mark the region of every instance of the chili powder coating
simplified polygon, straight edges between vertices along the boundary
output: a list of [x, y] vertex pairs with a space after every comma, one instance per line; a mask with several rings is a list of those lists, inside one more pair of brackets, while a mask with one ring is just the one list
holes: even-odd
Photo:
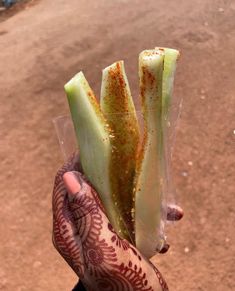
[[106, 68], [103, 72], [103, 76], [101, 94], [101, 108], [113, 132], [113, 137], [111, 138], [112, 152], [110, 167], [111, 185], [113, 192], [115, 202], [120, 212], [120, 214], [126, 223], [127, 231], [126, 235], [133, 244], [134, 242], [134, 200], [133, 185], [135, 173], [136, 161], [136, 157], [140, 134], [139, 129], [138, 122], [128, 82], [125, 72], [123, 61], [119, 61]]

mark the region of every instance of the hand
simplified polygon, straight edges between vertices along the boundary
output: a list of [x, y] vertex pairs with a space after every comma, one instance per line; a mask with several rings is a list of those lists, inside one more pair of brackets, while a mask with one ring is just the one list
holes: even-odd
[[[71, 161], [56, 174], [53, 196], [53, 242], [56, 248], [82, 281], [87, 290], [116, 290], [120, 291], [131, 290], [169, 290], [159, 271], [148, 261], [140, 254], [138, 250], [127, 241], [122, 239], [116, 234], [106, 216], [103, 208], [95, 191], [89, 184], [89, 183], [79, 171], [79, 163]], [[168, 218], [172, 218], [173, 211], [170, 211], [171, 216]], [[177, 207], [174, 214], [178, 215]]]

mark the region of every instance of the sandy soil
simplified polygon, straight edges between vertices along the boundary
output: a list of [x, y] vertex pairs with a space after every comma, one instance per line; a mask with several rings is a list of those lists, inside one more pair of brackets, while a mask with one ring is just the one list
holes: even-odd
[[188, 290], [218, 291], [235, 290], [234, 275], [235, 268], [234, 255], [234, 215], [234, 173], [235, 124], [234, 120], [235, 64], [234, 50], [235, 40], [235, 6], [233, 1], [217, 0], [172, 1], [102, 0], [97, 1], [83, 0], [57, 1], [41, 0], [35, 5], [28, 7], [0, 23], [0, 101], [0, 158], [1, 162], [0, 189], [1, 204], [0, 219], [0, 290], [35, 291], [48, 290], [52, 291], [70, 290], [76, 281], [76, 277], [51, 245], [51, 193], [55, 171], [62, 164], [62, 158], [51, 119], [68, 111], [63, 86], [77, 71], [83, 70], [95, 91], [99, 94], [102, 68], [119, 59], [125, 59], [126, 68], [134, 96], [138, 96], [137, 73], [137, 56], [141, 50], [159, 45], [179, 48], [183, 54], [178, 68], [175, 94], [184, 98], [180, 124], [175, 147], [174, 164], [174, 177], [178, 195], [178, 200], [185, 210], [185, 217], [181, 222], [169, 229], [168, 236], [171, 247], [167, 255], [158, 255], [153, 259], [167, 279], [171, 290], [176, 291]]

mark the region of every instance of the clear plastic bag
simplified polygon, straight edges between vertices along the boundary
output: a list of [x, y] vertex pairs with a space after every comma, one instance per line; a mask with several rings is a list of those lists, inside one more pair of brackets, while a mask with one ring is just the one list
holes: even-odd
[[73, 123], [70, 116], [68, 115], [63, 115], [57, 117], [53, 119], [53, 124], [54, 124], [58, 139], [63, 158], [65, 162], [71, 157], [73, 153], [78, 151], [78, 147], [76, 142], [76, 138], [74, 130]]
[[[154, 233], [147, 233], [148, 227], [145, 225], [141, 228], [146, 229], [146, 233], [142, 234], [145, 236], [146, 244], [153, 244], [155, 237], [158, 237], [154, 251], [159, 250], [163, 247], [166, 237], [165, 225], [166, 225], [167, 204], [176, 204], [176, 198], [171, 172], [171, 164], [175, 134], [176, 125], [178, 120], [182, 102], [182, 100], [178, 98], [174, 98], [171, 103], [171, 110], [168, 115], [168, 118], [165, 118], [162, 125], [163, 135], [163, 153], [164, 167], [160, 177], [161, 182], [160, 185], [162, 194], [161, 201], [161, 221], [158, 228]], [[65, 115], [57, 117], [53, 120], [61, 149], [65, 162], [74, 152], [80, 152], [77, 144], [72, 120], [69, 115]], [[140, 150], [143, 139], [144, 125], [142, 112], [137, 110], [137, 115], [140, 131]], [[151, 191], [151, 184], [155, 177], [150, 172], [146, 174], [146, 178], [149, 183], [149, 191]], [[114, 114], [111, 117], [115, 119], [124, 118], [128, 121], [128, 115], [124, 113]], [[149, 199], [147, 204], [150, 208], [156, 202], [150, 199]], [[148, 257], [154, 256], [153, 249], [148, 252]], [[94, 149], [90, 149], [91, 157], [95, 154]], [[125, 220], [125, 213], [119, 213], [121, 217]], [[89, 143], [87, 143], [87, 147], [89, 147]], [[143, 221], [139, 221], [140, 225]], [[136, 242], [130, 241], [134, 244]]]

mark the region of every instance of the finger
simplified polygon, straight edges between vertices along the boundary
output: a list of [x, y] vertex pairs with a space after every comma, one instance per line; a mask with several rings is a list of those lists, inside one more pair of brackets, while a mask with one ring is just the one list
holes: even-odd
[[164, 235], [161, 240], [163, 242], [156, 247], [156, 252], [161, 253], [159, 254], [163, 254], [167, 252], [170, 247], [170, 245], [166, 242], [166, 238]]
[[79, 239], [79, 238], [74, 235], [74, 230], [72, 226], [68, 224], [62, 222], [62, 224], [57, 222], [54, 218], [53, 225], [53, 235], [52, 239], [54, 245], [57, 250], [65, 260], [79, 277], [82, 277], [84, 273], [84, 266], [82, 250], [81, 243]]
[[177, 221], [181, 219], [183, 217], [184, 213], [181, 207], [173, 204], [171, 204], [167, 206], [167, 220], [170, 221]]
[[53, 241], [54, 245], [59, 252], [77, 274], [81, 277], [84, 272], [84, 266], [80, 239], [76, 235], [76, 231], [73, 225], [73, 218], [69, 209], [68, 200], [68, 194], [61, 175], [66, 169], [67, 167], [62, 168], [60, 173], [55, 183], [53, 194]]
[[[167, 220], [170, 221], [176, 221], [180, 220], [183, 216], [183, 212], [182, 208], [176, 205], [172, 204], [171, 204], [167, 206]], [[160, 250], [158, 249], [155, 250], [161, 254], [163, 254], [165, 253], [169, 250], [170, 246], [165, 240], [163, 247]]]
[[67, 191], [64, 184], [63, 179], [64, 172], [65, 173], [69, 171], [82, 169], [81, 168], [80, 162], [79, 160], [79, 156], [75, 154], [73, 154], [63, 166], [58, 170], [56, 175], [55, 177], [53, 193], [52, 201], [53, 205], [53, 213], [55, 213], [55, 209], [56, 211], [58, 207], [62, 207]]
[[70, 196], [73, 198], [73, 197], [76, 193], [80, 192], [81, 188], [81, 184], [80, 175], [74, 171], [75, 172], [66, 172], [63, 176], [63, 180], [66, 188]]

